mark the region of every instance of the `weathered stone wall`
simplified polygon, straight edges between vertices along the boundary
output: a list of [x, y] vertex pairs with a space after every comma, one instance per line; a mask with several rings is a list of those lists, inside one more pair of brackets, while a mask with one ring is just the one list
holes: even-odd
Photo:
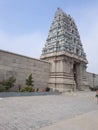
[[[34, 86], [37, 88], [43, 88], [47, 87], [49, 82], [49, 79], [50, 69], [52, 72], [51, 68], [52, 70], [50, 63], [39, 60], [32, 58], [8, 52], [0, 50], [0, 81], [4, 80], [2, 79], [7, 79], [9, 77], [13, 75], [14, 76], [15, 76], [17, 80], [16, 79], [16, 84], [14, 90], [16, 87], [16, 90], [19, 84], [23, 86], [25, 86], [25, 81], [28, 76], [32, 73], [34, 82]], [[94, 87], [98, 85], [98, 75], [93, 73], [88, 72], [86, 73], [87, 77], [88, 85], [92, 87]], [[58, 72], [58, 69], [62, 69], [60, 68], [62, 67], [58, 66], [57, 65], [56, 72]], [[65, 71], [64, 69], [63, 71]]]
[[94, 87], [98, 86], [98, 74], [94, 74], [94, 73], [87, 72], [87, 80], [90, 87]]
[[33, 78], [34, 82], [34, 86], [37, 88], [40, 88], [47, 87], [48, 83], [49, 75], [49, 69], [50, 64], [47, 62], [46, 62], [39, 60], [24, 56], [23, 56], [16, 54], [0, 50], [0, 81], [4, 79], [6, 79], [11, 76], [15, 76], [17, 80], [16, 81], [16, 86], [20, 85], [19, 84], [23, 86], [25, 85], [25, 81], [28, 76], [32, 73]]

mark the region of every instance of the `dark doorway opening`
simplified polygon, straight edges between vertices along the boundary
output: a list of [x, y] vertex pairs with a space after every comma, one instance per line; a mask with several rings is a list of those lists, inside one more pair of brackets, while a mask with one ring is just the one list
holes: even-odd
[[76, 89], [78, 89], [78, 81], [77, 78], [78, 80], [77, 73], [77, 69], [78, 63], [76, 62], [74, 62], [73, 67], [73, 72], [74, 80], [76, 84]]

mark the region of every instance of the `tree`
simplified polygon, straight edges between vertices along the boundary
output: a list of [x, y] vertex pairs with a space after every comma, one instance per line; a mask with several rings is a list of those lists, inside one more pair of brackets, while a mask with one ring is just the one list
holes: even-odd
[[15, 81], [16, 83], [16, 78], [13, 76], [9, 77], [7, 80], [3, 80], [1, 84], [5, 87], [6, 91], [7, 90], [14, 86]]
[[32, 74], [30, 74], [26, 80], [26, 85], [29, 86], [34, 86], [33, 81], [34, 83], [32, 76]]

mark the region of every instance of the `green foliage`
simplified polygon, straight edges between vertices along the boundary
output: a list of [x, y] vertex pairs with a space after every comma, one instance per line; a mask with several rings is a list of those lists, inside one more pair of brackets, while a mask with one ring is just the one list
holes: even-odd
[[[9, 90], [11, 87], [13, 87], [15, 82], [16, 82], [16, 78], [13, 77], [13, 76], [9, 77], [8, 79], [2, 81], [2, 82], [0, 82], [0, 88], [2, 88], [1, 90], [5, 91], [4, 90]], [[4, 89], [3, 89], [4, 88]]]
[[32, 76], [32, 74], [30, 74], [26, 80], [26, 85], [29, 86], [34, 86], [33, 81], [34, 83]]
[[37, 88], [36, 91], [37, 93], [39, 90], [39, 88]]
[[21, 92], [34, 92], [35, 90], [36, 89], [32, 88], [32, 86], [26, 86], [26, 87], [21, 89]]
[[0, 92], [4, 92], [5, 91], [5, 87], [1, 84], [0, 85]]
[[71, 92], [70, 88], [68, 91], [69, 92]]
[[98, 90], [98, 85], [94, 87], [89, 86], [89, 88], [91, 91], [95, 91]]

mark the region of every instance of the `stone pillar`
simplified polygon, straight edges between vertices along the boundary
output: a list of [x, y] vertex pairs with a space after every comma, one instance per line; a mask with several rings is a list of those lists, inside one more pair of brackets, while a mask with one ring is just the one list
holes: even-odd
[[82, 84], [82, 64], [81, 63], [77, 65], [77, 89], [80, 90], [81, 90], [83, 85]]
[[87, 74], [86, 69], [86, 64], [83, 64], [83, 69], [82, 67], [83, 72], [82, 79], [83, 79], [82, 84], [83, 84], [83, 88], [88, 89], [89, 89], [89, 86], [87, 80], [87, 79], [86, 75], [87, 77], [86, 72]]
[[87, 87], [85, 86], [89, 86], [88, 85], [86, 77], [86, 65], [85, 65], [82, 63], [80, 63], [78, 67], [78, 76], [77, 74], [78, 80], [78, 89], [81, 90], [85, 90], [83, 89]]

